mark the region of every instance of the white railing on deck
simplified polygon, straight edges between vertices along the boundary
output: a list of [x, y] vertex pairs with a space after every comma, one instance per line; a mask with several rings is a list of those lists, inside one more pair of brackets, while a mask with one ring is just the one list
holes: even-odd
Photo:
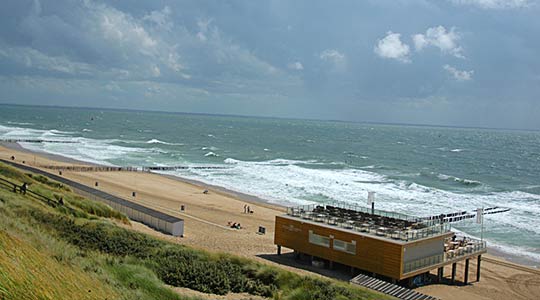
[[[435, 223], [432, 221], [423, 221], [416, 217], [409, 216], [399, 213], [374, 209], [374, 215], [397, 219], [416, 223], [424, 226], [424, 228], [414, 229], [406, 228], [399, 230], [381, 227], [375, 224], [359, 224], [353, 220], [347, 220], [325, 214], [318, 214], [312, 211], [318, 206], [323, 206], [319, 204], [311, 204], [287, 208], [287, 214], [295, 217], [331, 225], [360, 232], [393, 239], [397, 240], [406, 241], [416, 240], [445, 233], [450, 231], [451, 227], [450, 223]], [[331, 204], [334, 207], [351, 210], [368, 214], [372, 213], [371, 209], [355, 205], [339, 204]]]
[[485, 250], [487, 246], [485, 241], [482, 241], [470, 239], [471, 244], [461, 248], [456, 251], [452, 252], [447, 252], [419, 259], [404, 263], [403, 274], [406, 274], [417, 270], [426, 268], [430, 266], [439, 264], [441, 263], [455, 260], [465, 256], [480, 252]]

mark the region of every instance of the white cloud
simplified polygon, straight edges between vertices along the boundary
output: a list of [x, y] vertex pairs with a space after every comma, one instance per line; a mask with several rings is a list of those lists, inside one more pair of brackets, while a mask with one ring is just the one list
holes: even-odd
[[204, 42], [207, 41], [207, 34], [210, 28], [210, 26], [213, 20], [212, 19], [208, 19], [206, 20], [198, 20], [197, 23], [198, 28], [199, 26], [199, 31], [196, 35], [200, 41]]
[[451, 0], [454, 4], [463, 5], [471, 5], [479, 7], [485, 9], [506, 9], [521, 8], [528, 7], [532, 1], [529, 0]]
[[410, 62], [409, 53], [410, 55], [410, 49], [408, 45], [402, 42], [400, 38], [402, 36], [398, 33], [394, 33], [389, 31], [384, 39], [379, 39], [377, 44], [374, 48], [375, 53], [383, 58], [397, 59], [396, 60], [406, 63]]
[[129, 16], [117, 10], [103, 8], [100, 10], [101, 16], [101, 22], [100, 24], [102, 33], [107, 40], [112, 43], [122, 47], [135, 47], [133, 49], [140, 49], [140, 52], [146, 55], [156, 55], [158, 42], [139, 24]]
[[420, 51], [429, 46], [433, 46], [440, 49], [443, 53], [452, 55], [459, 58], [465, 58], [462, 53], [463, 49], [458, 43], [461, 37], [459, 33], [458, 33], [453, 26], [448, 32], [445, 27], [441, 26], [436, 27], [428, 28], [425, 34], [415, 34], [412, 38], [414, 42], [416, 51]]
[[165, 6], [162, 10], [158, 11], [153, 11], [143, 17], [142, 20], [150, 22], [165, 30], [169, 30], [168, 31], [172, 29], [174, 25], [172, 21], [170, 20], [171, 10], [168, 6]]
[[160, 68], [158, 66], [154, 65], [151, 69], [151, 71], [154, 77], [159, 77], [161, 74]]
[[289, 69], [296, 70], [303, 70], [304, 68], [302, 64], [303, 63], [296, 61], [298, 62], [293, 62], [288, 64], [287, 66]]
[[0, 46], [3, 50], [0, 53], [0, 62], [4, 59], [18, 64], [23, 65], [27, 68], [31, 68], [42, 71], [49, 71], [66, 74], [75, 75], [88, 75], [98, 71], [94, 66], [86, 63], [75, 62], [64, 56], [50, 56], [32, 48], [28, 47], [10, 47], [0, 42]]
[[327, 61], [330, 61], [335, 63], [339, 63], [344, 61], [345, 59], [345, 55], [334, 49], [327, 49], [320, 53], [320, 59]]
[[462, 71], [455, 68], [449, 65], [444, 65], [443, 68], [451, 74], [456, 80], [461, 81], [468, 81], [472, 79], [472, 74], [473, 76], [474, 72], [473, 70], [467, 71]]

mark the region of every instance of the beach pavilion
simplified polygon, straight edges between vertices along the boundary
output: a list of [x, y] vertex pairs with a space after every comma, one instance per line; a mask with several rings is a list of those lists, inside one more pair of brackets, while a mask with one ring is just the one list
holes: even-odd
[[296, 257], [306, 255], [313, 261], [321, 262], [330, 269], [337, 263], [349, 267], [351, 272], [358, 271], [396, 283], [411, 285], [416, 276], [426, 274], [437, 268], [437, 281], [442, 280], [445, 266], [452, 265], [451, 282], [455, 282], [457, 264], [464, 261], [465, 267], [463, 282], [469, 284], [469, 263], [472, 258], [477, 260], [476, 281], [480, 280], [481, 255], [487, 252], [485, 241], [464, 237], [457, 238], [451, 227], [451, 223], [474, 217], [474, 215], [466, 212], [455, 213], [421, 218], [413, 217], [398, 213], [372, 209], [351, 205], [321, 205], [314, 204], [287, 208], [287, 213], [281, 216], [276, 216], [274, 241], [280, 255], [282, 246], [294, 250]]

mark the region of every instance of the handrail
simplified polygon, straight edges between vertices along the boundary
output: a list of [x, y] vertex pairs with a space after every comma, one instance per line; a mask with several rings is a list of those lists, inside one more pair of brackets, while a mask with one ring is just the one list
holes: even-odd
[[460, 249], [462, 250], [456, 253], [454, 252], [446, 252], [422, 258], [417, 259], [412, 261], [403, 263], [403, 274], [409, 273], [430, 266], [449, 261], [455, 260], [468, 255], [472, 255], [476, 253], [484, 251], [487, 247], [486, 241], [481, 241], [473, 239], [469, 239], [475, 243], [469, 248]]
[[[399, 213], [380, 210], [375, 210], [374, 213], [379, 216], [398, 219], [419, 224], [426, 227], [416, 228], [402, 228], [398, 229], [384, 228], [388, 230], [380, 230], [379, 226], [360, 226], [353, 220], [345, 221], [340, 221], [335, 217], [327, 215], [313, 215], [313, 209], [322, 204], [310, 204], [291, 207], [287, 207], [287, 214], [291, 216], [344, 228], [361, 232], [389, 238], [396, 240], [407, 241], [417, 240], [445, 233], [451, 230], [450, 224], [430, 221], [423, 221], [416, 217], [409, 216]], [[356, 205], [340, 204], [331, 204], [335, 207], [352, 210], [363, 213], [372, 214], [371, 209]]]
[[[53, 203], [53, 207], [60, 203], [59, 202], [36, 192], [32, 191], [31, 190], [27, 188], [26, 191], [28, 193], [36, 198], [40, 199], [41, 201], [46, 202], [49, 204]], [[7, 180], [3, 178], [0, 178], [0, 181], [4, 183], [4, 184], [7, 183], [13, 186], [13, 192], [17, 193], [17, 187], [21, 192], [21, 186], [11, 181]]]

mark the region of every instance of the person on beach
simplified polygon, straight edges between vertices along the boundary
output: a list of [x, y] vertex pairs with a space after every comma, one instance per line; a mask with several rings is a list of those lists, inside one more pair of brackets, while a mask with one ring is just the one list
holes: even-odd
[[11, 156], [11, 160], [15, 160], [15, 156]]
[[244, 207], [244, 213], [247, 213], [247, 204], [245, 204]]
[[203, 194], [208, 194], [208, 190], [206, 188], [203, 192]]

